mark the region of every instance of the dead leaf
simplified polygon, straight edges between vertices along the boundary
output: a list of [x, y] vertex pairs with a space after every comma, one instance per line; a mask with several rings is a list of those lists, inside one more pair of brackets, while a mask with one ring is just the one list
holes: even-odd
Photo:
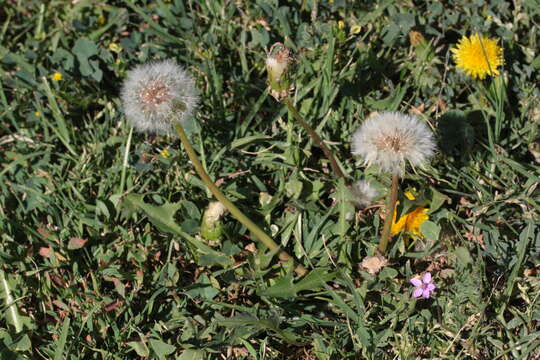
[[484, 235], [482, 234], [474, 234], [471, 232], [469, 232], [464, 235], [465, 238], [478, 244], [484, 249], [486, 248], [486, 246], [483, 240]]
[[251, 244], [246, 245], [244, 249], [245, 250], [251, 253], [256, 253], [257, 251], [256, 247], [254, 243], [249, 243]]
[[52, 247], [48, 246], [50, 247], [41, 247], [39, 251], [39, 255], [43, 257], [50, 258], [53, 252]]
[[524, 270], [524, 276], [529, 277], [538, 276], [540, 273], [540, 263], [532, 267]]
[[382, 255], [376, 254], [378, 255], [365, 257], [361, 264], [361, 268], [365, 270], [369, 273], [373, 275], [378, 273], [382, 268], [388, 264], [388, 260], [384, 257]]
[[68, 249], [70, 250], [74, 250], [82, 248], [86, 244], [88, 240], [83, 239], [78, 237], [73, 237], [69, 240], [68, 245]]

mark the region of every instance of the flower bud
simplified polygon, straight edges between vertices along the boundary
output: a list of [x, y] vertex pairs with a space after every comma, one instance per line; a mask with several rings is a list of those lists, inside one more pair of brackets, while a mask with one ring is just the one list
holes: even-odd
[[214, 201], [209, 204], [208, 208], [204, 212], [202, 221], [201, 226], [201, 236], [210, 242], [209, 246], [215, 246], [219, 244], [219, 239], [222, 234], [222, 228], [221, 217], [228, 211], [220, 201]]
[[423, 45], [426, 43], [426, 40], [424, 36], [420, 32], [416, 31], [410, 31], [408, 35], [409, 35], [410, 44], [416, 47]]

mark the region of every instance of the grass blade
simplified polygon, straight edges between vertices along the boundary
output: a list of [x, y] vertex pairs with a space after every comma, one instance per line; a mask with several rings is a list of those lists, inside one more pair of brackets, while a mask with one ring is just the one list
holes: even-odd
[[11, 295], [11, 291], [3, 270], [0, 270], [0, 277], [1, 289], [6, 310], [6, 319], [8, 323], [12, 324], [15, 328], [15, 332], [18, 333], [22, 331], [23, 326], [18, 311], [15, 301]]
[[63, 323], [60, 337], [56, 343], [55, 348], [56, 346], [56, 349], [53, 360], [62, 360], [63, 357], [62, 357], [66, 343], [69, 329], [70, 325], [70, 318], [66, 316]]

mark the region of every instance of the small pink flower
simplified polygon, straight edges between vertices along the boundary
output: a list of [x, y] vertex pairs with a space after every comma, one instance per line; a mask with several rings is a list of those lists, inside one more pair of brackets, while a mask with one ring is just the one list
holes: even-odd
[[424, 298], [430, 298], [431, 292], [435, 290], [436, 286], [432, 282], [432, 278], [431, 273], [428, 272], [423, 275], [421, 279], [417, 278], [413, 278], [409, 281], [415, 286], [415, 290], [413, 292], [413, 297], [417, 298], [421, 296]]

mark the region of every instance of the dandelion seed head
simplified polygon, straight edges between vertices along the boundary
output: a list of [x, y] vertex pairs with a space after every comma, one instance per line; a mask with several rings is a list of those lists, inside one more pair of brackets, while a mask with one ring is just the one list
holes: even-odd
[[353, 202], [357, 204], [359, 207], [363, 208], [368, 206], [372, 204], [374, 200], [378, 197], [379, 193], [377, 189], [373, 186], [371, 182], [367, 180], [360, 180], [351, 186], [351, 191], [354, 196]]
[[382, 112], [365, 120], [353, 135], [352, 146], [352, 153], [363, 158], [367, 165], [376, 164], [382, 171], [402, 176], [407, 162], [416, 167], [425, 165], [435, 152], [436, 147], [432, 131], [423, 123], [418, 120], [415, 116], [402, 114], [397, 112]]
[[121, 97], [126, 117], [137, 131], [161, 134], [172, 132], [175, 123], [182, 123], [192, 115], [198, 103], [198, 93], [193, 79], [182, 67], [172, 60], [164, 60], [140, 65], [129, 71], [121, 92]]

